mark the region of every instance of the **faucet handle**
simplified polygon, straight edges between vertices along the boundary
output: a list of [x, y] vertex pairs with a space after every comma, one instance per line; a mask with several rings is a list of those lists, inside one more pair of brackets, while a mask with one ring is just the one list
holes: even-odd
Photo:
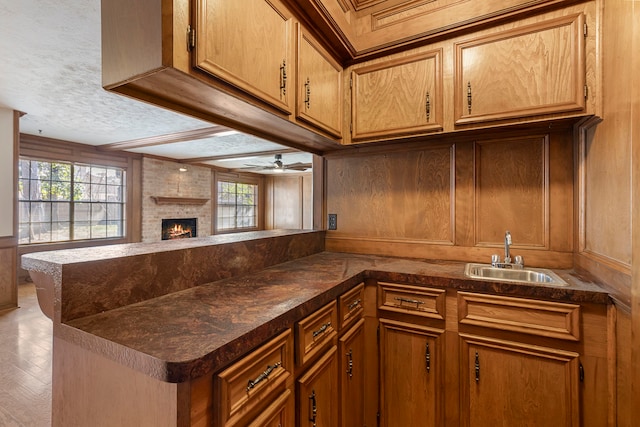
[[516, 256], [515, 257], [515, 264], [520, 266], [524, 266], [523, 257], [519, 255], [518, 255]]
[[500, 256], [497, 254], [492, 254], [491, 259], [491, 265], [494, 266], [495, 266], [500, 263]]

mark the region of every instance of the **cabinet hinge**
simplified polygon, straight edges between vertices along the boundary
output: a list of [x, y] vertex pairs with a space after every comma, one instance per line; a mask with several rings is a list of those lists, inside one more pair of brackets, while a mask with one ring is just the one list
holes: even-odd
[[583, 33], [584, 37], [587, 37], [588, 33], [588, 28], [587, 23], [584, 23], [583, 26]]
[[584, 368], [581, 362], [579, 365], [579, 381], [582, 383], [584, 383]]
[[352, 130], [353, 126], [353, 124], [351, 121], [349, 125], [350, 134], [354, 133], [353, 132], [353, 128]]
[[352, 88], [353, 82], [353, 78], [350, 78], [350, 82], [349, 86], [351, 90]]
[[584, 85], [584, 98], [587, 99], [588, 97], [588, 86], [586, 85]]
[[188, 51], [192, 51], [195, 47], [196, 43], [196, 33], [194, 28], [193, 28], [189, 25], [187, 28], [187, 49]]

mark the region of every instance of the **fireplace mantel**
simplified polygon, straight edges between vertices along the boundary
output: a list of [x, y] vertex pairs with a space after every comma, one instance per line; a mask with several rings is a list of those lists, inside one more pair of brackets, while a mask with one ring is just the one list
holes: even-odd
[[173, 197], [155, 196], [151, 196], [155, 203], [159, 205], [164, 204], [172, 204], [195, 205], [203, 205], [210, 200], [207, 198], [202, 198], [180, 197]]

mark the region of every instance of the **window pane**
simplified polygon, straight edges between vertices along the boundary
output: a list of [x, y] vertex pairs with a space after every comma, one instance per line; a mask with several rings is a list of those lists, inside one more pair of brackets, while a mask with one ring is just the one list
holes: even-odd
[[84, 183], [90, 183], [91, 181], [91, 176], [90, 174], [91, 168], [87, 166], [78, 165], [74, 165], [74, 180], [75, 182]]
[[107, 213], [106, 204], [98, 203], [95, 203], [91, 204], [91, 220], [95, 222], [105, 221], [107, 219], [106, 217]]
[[123, 187], [119, 186], [109, 185], [105, 188], [107, 193], [106, 200], [109, 202], [122, 202], [124, 201], [123, 194]]
[[18, 172], [19, 178], [23, 178], [28, 179], [30, 176], [30, 161], [25, 159], [20, 159], [18, 165]]
[[31, 215], [30, 222], [51, 222], [51, 203], [45, 202], [33, 202], [30, 207], [30, 211]]
[[65, 222], [69, 222], [71, 218], [70, 217], [70, 203], [59, 202], [52, 204], [52, 221]]
[[91, 238], [106, 238], [107, 236], [107, 230], [106, 223], [107, 222], [103, 221], [98, 222], [92, 221], [91, 224]]
[[122, 185], [124, 184], [123, 179], [123, 171], [114, 169], [108, 169], [107, 172], [107, 182], [108, 184], [117, 185]]
[[121, 220], [122, 218], [122, 205], [118, 204], [114, 204], [110, 203], [111, 204], [107, 204], [107, 219], [111, 221], [114, 220]]
[[118, 237], [124, 234], [124, 232], [122, 229], [122, 222], [120, 221], [107, 221], [106, 225], [107, 227], [107, 237]]
[[49, 223], [32, 223], [30, 230], [30, 243], [43, 243], [51, 241], [51, 232], [50, 234], [51, 224]]
[[73, 224], [74, 240], [81, 240], [90, 239], [91, 236], [90, 231], [90, 221], [78, 221], [76, 220]]
[[74, 200], [79, 201], [90, 201], [91, 199], [91, 195], [90, 191], [91, 187], [90, 184], [83, 184], [75, 183], [74, 190]]
[[67, 222], [54, 222], [52, 224], [51, 241], [68, 241], [70, 238], [70, 224]]
[[91, 201], [98, 202], [102, 202], [106, 201], [106, 186], [104, 185], [98, 185], [92, 184], [91, 187]]
[[91, 183], [94, 184], [106, 184], [106, 181], [107, 169], [93, 166], [92, 168], [91, 166]]
[[71, 182], [60, 182], [52, 181], [51, 186], [51, 200], [70, 200], [71, 192]]
[[91, 217], [91, 204], [87, 203], [74, 203], [74, 218], [75, 222], [82, 222], [89, 221]]
[[21, 178], [18, 183], [19, 187], [18, 189], [19, 193], [19, 200], [27, 200], [29, 199], [30, 189], [30, 180]]

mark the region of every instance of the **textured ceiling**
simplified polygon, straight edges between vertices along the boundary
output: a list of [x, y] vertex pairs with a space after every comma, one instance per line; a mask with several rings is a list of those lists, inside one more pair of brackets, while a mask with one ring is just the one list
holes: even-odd
[[[101, 86], [101, 55], [100, 0], [0, 0], [0, 106], [27, 113], [20, 120], [20, 132], [29, 134], [93, 145], [107, 144], [209, 127], [212, 124], [133, 100], [105, 91]], [[224, 155], [273, 150], [286, 147], [246, 135], [236, 135], [232, 138], [219, 138], [146, 147], [129, 151], [163, 156], [178, 159]], [[304, 162], [311, 162], [311, 155], [304, 153]], [[230, 167], [228, 162], [219, 163], [223, 167]], [[262, 160], [273, 160], [272, 154]]]

